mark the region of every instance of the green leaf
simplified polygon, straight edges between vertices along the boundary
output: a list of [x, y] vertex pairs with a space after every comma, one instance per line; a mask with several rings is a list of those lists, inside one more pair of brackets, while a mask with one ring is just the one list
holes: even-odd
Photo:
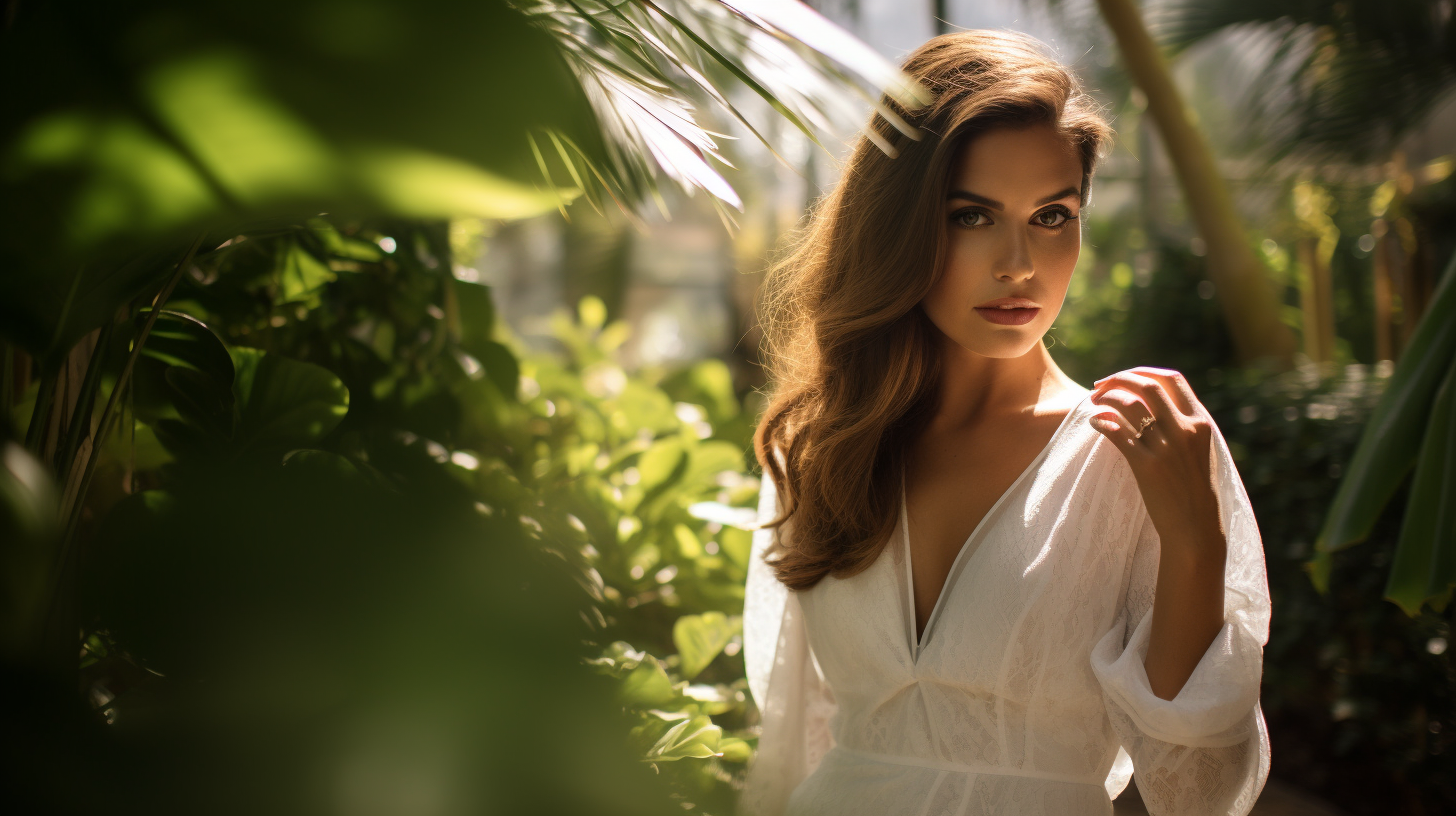
[[750, 531], [732, 527], [725, 527], [718, 533], [718, 540], [723, 551], [735, 565], [745, 569], [749, 566], [752, 544], [752, 535]]
[[642, 661], [624, 680], [618, 694], [624, 704], [640, 708], [650, 708], [664, 706], [680, 697], [671, 680], [659, 662], [651, 656], [646, 656]]
[[670, 761], [686, 758], [706, 758], [718, 755], [718, 747], [722, 734], [721, 727], [714, 725], [708, 715], [697, 715], [679, 723], [667, 731], [648, 752], [646, 757], [647, 761]]
[[383, 257], [383, 251], [374, 243], [340, 233], [332, 224], [321, 218], [308, 219], [308, 225], [330, 256], [343, 259], [371, 263], [380, 261]]
[[735, 635], [742, 632], [742, 618], [738, 617], [729, 618], [721, 612], [712, 611], [697, 615], [681, 616], [673, 627], [673, 640], [681, 659], [679, 669], [684, 678], [691, 680], [710, 664]]
[[640, 458], [638, 465], [641, 489], [649, 491], [665, 483], [675, 475], [680, 477], [685, 468], [687, 454], [681, 441], [673, 437], [655, 442]]
[[683, 478], [684, 483], [696, 489], [703, 489], [715, 486], [717, 476], [724, 471], [739, 471], [743, 465], [743, 450], [737, 445], [719, 440], [711, 440], [696, 445], [692, 451], [690, 464]]
[[277, 259], [277, 274], [279, 279], [281, 302], [306, 301], [325, 285], [335, 280], [337, 276], [335, 272], [299, 244], [295, 237], [290, 237], [279, 243]]
[[[134, 369], [135, 410], [138, 417], [152, 425], [162, 419], [178, 419], [222, 436], [230, 434], [233, 409], [232, 388], [235, 376], [235, 367], [226, 344], [202, 322], [179, 312], [163, 310], [158, 316]], [[133, 322], [138, 332], [151, 310], [142, 310]]]
[[473, 355], [472, 348], [493, 341], [495, 310], [490, 290], [487, 286], [456, 280], [452, 285], [459, 317], [460, 342], [465, 349]]
[[696, 363], [689, 370], [690, 381], [703, 396], [707, 398], [704, 402], [709, 411], [710, 417], [715, 424], [735, 416], [740, 410], [738, 399], [733, 387], [732, 376], [726, 364], [721, 360], [714, 358]]
[[350, 393], [334, 374], [320, 366], [248, 348], [235, 348], [231, 351], [237, 372], [234, 389], [239, 410], [236, 442], [243, 447], [277, 447], [287, 449], [312, 447], [336, 427], [348, 411]]
[[[9, 329], [10, 295], [23, 298], [13, 311], [32, 319], [22, 328], [30, 350], [51, 342], [70, 280], [83, 268], [86, 291], [145, 251], [210, 226], [229, 236], [258, 218], [309, 216], [325, 210], [435, 217], [461, 215], [516, 217], [552, 209], [557, 197], [542, 189], [524, 135], [533, 128], [558, 132], [599, 164], [607, 164], [600, 131], [587, 98], [550, 35], [501, 0], [340, 4], [326, 0], [260, 0], [245, 11], [227, 4], [148, 2], [109, 6], [92, 14], [42, 6], [25, 16], [25, 33], [0, 54], [0, 68], [11, 79], [0, 148], [7, 170], [0, 184], [0, 264], [11, 273], [0, 277], [0, 306]], [[66, 317], [62, 339], [83, 335], [139, 288], [136, 277], [104, 283], [106, 297]], [[461, 104], [484, 87], [488, 98], [482, 104]], [[53, 61], [65, 71], [26, 70]]]
[[734, 737], [722, 737], [718, 745], [718, 749], [722, 760], [737, 763], [746, 763], [752, 757], [752, 746], [745, 740]]
[[702, 545], [697, 536], [690, 528], [683, 524], [676, 524], [674, 528], [674, 536], [680, 553], [684, 558], [693, 559], [700, 557], [703, 553]]
[[632, 434], [643, 427], [657, 434], [677, 431], [681, 424], [674, 411], [673, 402], [661, 390], [634, 379], [628, 379], [615, 401], [627, 425], [622, 429]]
[[1421, 319], [1366, 427], [1337, 493], [1316, 544], [1318, 552], [1334, 552], [1366, 539], [1378, 517], [1416, 463], [1438, 388], [1456, 356], [1456, 255], [1452, 258], [1426, 314]]
[[1456, 584], [1456, 476], [1456, 363], [1452, 363], [1437, 395], [1425, 433], [1385, 595], [1413, 617], [1419, 613], [1424, 603], [1430, 602], [1438, 613], [1443, 610]]

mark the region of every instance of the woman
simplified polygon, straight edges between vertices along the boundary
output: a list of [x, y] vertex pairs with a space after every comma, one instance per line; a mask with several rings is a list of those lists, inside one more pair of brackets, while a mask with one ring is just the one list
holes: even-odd
[[1271, 751], [1257, 698], [1270, 611], [1260, 535], [1226, 445], [1199, 400], [1176, 372], [1140, 367], [1080, 388], [1059, 370], [1041, 343], [1063, 301], [1080, 249], [1079, 221], [1097, 156], [1111, 134], [1067, 71], [1042, 54], [1034, 40], [1004, 33], [966, 32], [937, 37], [909, 56], [904, 69], [932, 89], [935, 102], [895, 123], [871, 123], [900, 153], [892, 159], [861, 138], [837, 187], [817, 204], [794, 249], [770, 275], [765, 315], [775, 392], [755, 437], [765, 480], [745, 606], [746, 660], [764, 727], [741, 807], [748, 814], [1106, 814], [1133, 773], [1153, 815], [1248, 813], [1267, 776]]

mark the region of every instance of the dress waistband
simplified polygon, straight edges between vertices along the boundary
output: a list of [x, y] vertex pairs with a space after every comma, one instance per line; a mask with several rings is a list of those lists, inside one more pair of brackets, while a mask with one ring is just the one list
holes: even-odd
[[968, 774], [1014, 776], [1077, 784], [1093, 785], [1100, 788], [1104, 786], [1105, 779], [1087, 775], [1064, 774], [1009, 767], [955, 763], [930, 758], [908, 757], [861, 751], [836, 744], [829, 753], [839, 752], [848, 756], [868, 761]]

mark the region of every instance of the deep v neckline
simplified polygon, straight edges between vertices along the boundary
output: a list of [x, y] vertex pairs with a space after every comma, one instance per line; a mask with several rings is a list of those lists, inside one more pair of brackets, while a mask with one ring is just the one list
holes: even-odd
[[995, 518], [1009, 497], [1015, 493], [1030, 474], [1036, 471], [1088, 396], [1084, 395], [1067, 413], [1042, 449], [986, 512], [960, 547], [939, 592], [924, 629], [917, 638], [915, 619], [915, 592], [908, 524], [908, 513], [903, 472], [901, 482], [900, 525], [900, 543], [904, 550], [904, 573], [907, 591], [904, 607], [907, 635], [912, 663], [918, 663], [947, 599], [965, 568], [984, 548], [979, 545], [971, 547]]

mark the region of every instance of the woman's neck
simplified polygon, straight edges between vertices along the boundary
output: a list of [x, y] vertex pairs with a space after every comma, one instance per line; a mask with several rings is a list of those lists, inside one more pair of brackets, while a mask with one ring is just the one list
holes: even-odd
[[991, 358], [971, 352], [943, 336], [938, 405], [930, 424], [948, 427], [977, 422], [987, 418], [1018, 414], [1036, 414], [1052, 405], [1058, 406], [1072, 396], [1079, 396], [1087, 391], [1063, 373], [1042, 344], [1038, 343], [1024, 355], [1014, 358]]

